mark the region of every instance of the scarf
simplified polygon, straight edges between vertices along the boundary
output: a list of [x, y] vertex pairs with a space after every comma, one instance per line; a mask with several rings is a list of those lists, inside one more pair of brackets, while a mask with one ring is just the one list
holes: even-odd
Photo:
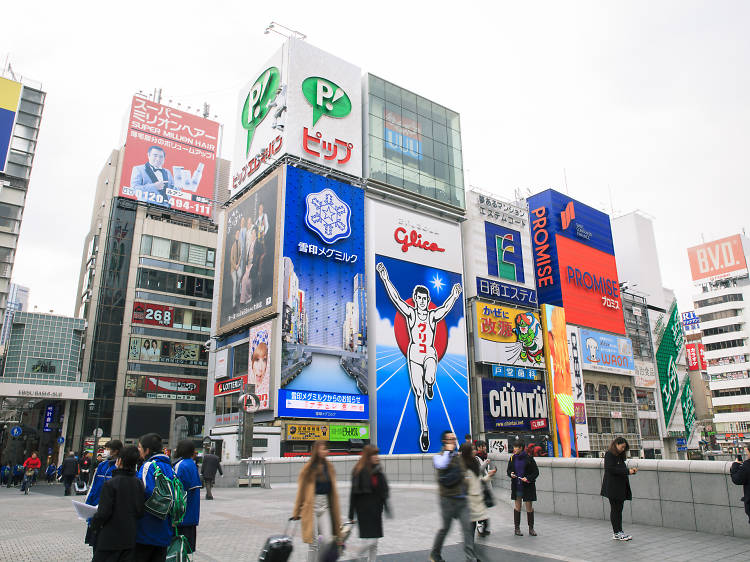
[[513, 461], [514, 471], [517, 477], [516, 480], [516, 485], [519, 490], [523, 488], [524, 483], [521, 479], [525, 476], [525, 469], [527, 465], [528, 459], [528, 455], [525, 450], [513, 456]]

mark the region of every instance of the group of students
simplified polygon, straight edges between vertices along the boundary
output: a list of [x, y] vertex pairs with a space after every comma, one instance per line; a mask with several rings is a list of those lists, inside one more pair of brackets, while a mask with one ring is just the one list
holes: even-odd
[[[200, 517], [200, 490], [202, 483], [195, 459], [195, 447], [191, 439], [178, 442], [173, 461], [164, 453], [162, 439], [157, 433], [149, 433], [140, 438], [137, 446], [124, 446], [120, 440], [109, 440], [105, 445], [104, 459], [97, 467], [85, 503], [98, 508], [89, 522], [84, 542], [93, 548], [93, 562], [135, 561], [142, 562], [160, 562], [166, 560], [168, 548], [176, 536], [184, 537], [192, 553], [196, 548], [197, 528]], [[147, 507], [160, 482], [161, 474], [169, 481], [178, 480], [187, 495], [182, 518], [175, 526], [170, 516], [160, 517]], [[207, 453], [204, 458], [209, 461], [207, 469], [222, 473], [218, 457]], [[204, 482], [213, 483], [215, 473], [204, 473]], [[208, 499], [213, 499], [207, 485]]]

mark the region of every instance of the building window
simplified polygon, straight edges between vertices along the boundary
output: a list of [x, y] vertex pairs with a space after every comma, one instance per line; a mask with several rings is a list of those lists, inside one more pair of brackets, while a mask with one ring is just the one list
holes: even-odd
[[587, 420], [588, 424], [588, 428], [589, 432], [596, 433], [598, 433], [598, 427], [597, 418], [593, 417], [589, 417]]
[[609, 394], [607, 386], [603, 384], [600, 384], [598, 390], [598, 399], [601, 401], [608, 401], [609, 397]]
[[601, 433], [612, 433], [611, 428], [611, 422], [610, 418], [599, 418]]
[[588, 401], [595, 400], [595, 389], [594, 385], [590, 383], [586, 383], [585, 386], [585, 399]]
[[626, 403], [633, 403], [633, 392], [631, 388], [627, 387], [623, 389], [623, 401]]
[[249, 371], [249, 343], [244, 343], [233, 347], [233, 365], [232, 376], [237, 377], [247, 375]]
[[612, 432], [616, 434], [622, 434], [623, 432], [623, 420], [620, 418], [615, 418], [611, 420], [612, 424]]
[[626, 426], [626, 432], [629, 433], [633, 434], [637, 433], [637, 420], [632, 418], [628, 418], [625, 420]]
[[613, 386], [611, 390], [611, 401], [614, 402], [620, 402], [620, 388], [617, 386]]

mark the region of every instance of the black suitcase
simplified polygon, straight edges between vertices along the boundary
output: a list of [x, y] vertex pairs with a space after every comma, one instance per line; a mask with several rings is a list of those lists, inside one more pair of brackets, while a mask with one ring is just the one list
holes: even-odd
[[293, 538], [288, 534], [290, 523], [293, 525], [294, 522], [288, 522], [284, 534], [277, 535], [273, 535], [267, 538], [259, 556], [259, 562], [286, 562], [289, 558], [293, 549]]

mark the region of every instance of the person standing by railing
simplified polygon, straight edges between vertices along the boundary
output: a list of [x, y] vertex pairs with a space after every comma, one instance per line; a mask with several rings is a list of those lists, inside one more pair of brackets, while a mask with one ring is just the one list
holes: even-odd
[[626, 464], [627, 451], [629, 450], [629, 444], [624, 437], [619, 436], [614, 439], [604, 457], [604, 474], [601, 491], [601, 495], [609, 499], [611, 509], [610, 516], [613, 532], [613, 540], [630, 541], [632, 536], [623, 532], [622, 525], [622, 513], [625, 501], [632, 500], [632, 494], [629, 482], [629, 476], [637, 473], [638, 468], [628, 468]]
[[514, 535], [523, 536], [520, 527], [522, 502], [525, 503], [530, 536], [537, 536], [535, 529], [535, 517], [533, 509], [533, 502], [537, 500], [535, 482], [539, 475], [539, 471], [533, 456], [526, 452], [523, 440], [516, 440], [513, 444], [513, 453], [510, 458], [506, 472], [511, 481], [511, 498], [514, 502]]

